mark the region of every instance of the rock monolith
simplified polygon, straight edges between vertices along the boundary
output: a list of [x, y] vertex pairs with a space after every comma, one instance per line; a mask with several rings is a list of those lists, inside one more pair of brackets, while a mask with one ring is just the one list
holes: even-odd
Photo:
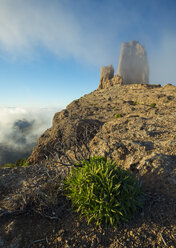
[[110, 66], [102, 66], [101, 68], [101, 72], [100, 81], [98, 89], [103, 89], [104, 87], [104, 82], [106, 82], [108, 80], [112, 79], [114, 76], [114, 69], [112, 65], [108, 65]]
[[123, 84], [128, 84], [141, 83], [148, 84], [149, 80], [149, 70], [148, 65], [147, 54], [144, 48], [139, 42], [135, 41], [129, 41], [131, 42], [126, 42], [122, 43], [120, 55], [118, 68], [117, 72], [123, 79]]

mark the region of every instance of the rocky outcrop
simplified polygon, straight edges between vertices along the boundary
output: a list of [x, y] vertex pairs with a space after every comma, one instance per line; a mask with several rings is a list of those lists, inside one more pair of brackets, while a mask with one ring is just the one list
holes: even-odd
[[[176, 87], [169, 84], [162, 87], [158, 85], [136, 84], [127, 85], [115, 84], [110, 87], [95, 91], [78, 99], [69, 104], [65, 110], [55, 114], [52, 127], [46, 131], [39, 139], [37, 145], [29, 158], [30, 166], [19, 168], [0, 168], [0, 247], [4, 248], [17, 247], [67, 247], [95, 247], [98, 243], [98, 247], [162, 247], [164, 242], [170, 247], [175, 247], [174, 233], [175, 227], [176, 197], [175, 193], [176, 183]], [[71, 166], [77, 161], [95, 155], [101, 155], [112, 159], [125, 168], [129, 169], [138, 176], [145, 191], [145, 208], [136, 216], [135, 220], [118, 227], [117, 230], [110, 228], [96, 230], [94, 224], [87, 226], [84, 220], [72, 213], [70, 203], [63, 193], [63, 179], [68, 173]]]
[[117, 72], [123, 79], [123, 84], [142, 83], [147, 84], [149, 81], [149, 70], [148, 66], [147, 55], [145, 50], [143, 46], [138, 42], [134, 41], [129, 41], [131, 42], [126, 42], [122, 43], [120, 55], [118, 68]]
[[123, 83], [123, 78], [121, 77], [117, 74], [118, 75], [116, 75], [112, 78], [108, 80], [101, 82], [100, 83], [99, 88], [98, 86], [98, 90], [103, 89], [107, 89], [112, 86], [117, 85], [122, 85]]
[[139, 42], [135, 41], [129, 41], [131, 42], [122, 43], [117, 73], [118, 74], [114, 76], [114, 69], [111, 65], [109, 66], [105, 66], [101, 67], [101, 72], [100, 81], [99, 85], [98, 90], [102, 89], [106, 89], [113, 85], [120, 84], [120, 85], [133, 84], [139, 83], [140, 84], [148, 84], [149, 82], [149, 70], [147, 58], [147, 54], [144, 48]]
[[98, 89], [102, 89], [106, 87], [105, 86], [106, 82], [114, 77], [114, 69], [112, 65], [108, 65], [110, 66], [105, 66], [101, 67], [101, 72], [100, 81]]
[[[144, 178], [145, 183], [150, 182], [153, 175], [153, 185], [157, 188], [165, 188], [165, 192], [169, 190], [169, 194], [174, 193], [176, 182], [176, 173], [175, 169], [176, 159], [176, 108], [176, 87], [172, 85], [166, 85], [162, 87], [158, 85], [137, 84], [125, 85], [116, 84], [108, 89], [97, 90], [73, 102], [64, 110], [55, 114], [53, 121], [53, 126], [44, 133], [40, 138], [29, 159], [30, 164], [41, 163], [56, 160], [69, 165], [70, 160], [75, 161], [76, 157], [80, 159], [90, 155], [97, 155], [108, 156], [116, 161], [126, 168], [130, 169]], [[152, 186], [151, 182], [147, 185]]]

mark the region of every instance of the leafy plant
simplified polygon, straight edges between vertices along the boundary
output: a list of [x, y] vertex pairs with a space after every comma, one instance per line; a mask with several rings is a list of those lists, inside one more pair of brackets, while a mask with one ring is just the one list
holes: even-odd
[[79, 164], [71, 169], [70, 174], [65, 181], [64, 186], [65, 186], [66, 194], [71, 200], [72, 204], [81, 215], [85, 216], [88, 220], [88, 224], [92, 221], [96, 221], [96, 225], [100, 225], [104, 223], [114, 226], [120, 221], [128, 221], [143, 204], [143, 195], [141, 189], [137, 180], [129, 171], [123, 169], [114, 162], [110, 161], [103, 157], [92, 157], [88, 160], [84, 160]]
[[115, 115], [115, 118], [119, 118], [123, 117], [123, 115], [119, 113]]
[[152, 103], [151, 102], [150, 107], [154, 108], [156, 105], [156, 103]]

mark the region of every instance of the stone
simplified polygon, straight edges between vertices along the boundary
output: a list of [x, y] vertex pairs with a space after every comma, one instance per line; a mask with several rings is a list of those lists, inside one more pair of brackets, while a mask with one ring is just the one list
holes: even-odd
[[117, 72], [123, 79], [123, 84], [130, 84], [139, 83], [148, 84], [149, 80], [149, 69], [148, 65], [147, 54], [144, 48], [139, 42], [135, 41], [129, 41], [131, 42], [126, 42], [122, 43], [120, 55], [118, 68]]
[[106, 82], [108, 80], [112, 79], [114, 76], [114, 69], [112, 65], [108, 65], [110, 66], [105, 66], [101, 67], [101, 72], [100, 81], [98, 89], [103, 89], [104, 87], [104, 82]]
[[117, 74], [118, 75], [116, 75], [112, 78], [108, 80], [104, 81], [101, 83], [100, 84], [98, 88], [98, 90], [103, 89], [107, 89], [115, 85], [122, 85], [123, 83], [123, 78], [121, 77]]

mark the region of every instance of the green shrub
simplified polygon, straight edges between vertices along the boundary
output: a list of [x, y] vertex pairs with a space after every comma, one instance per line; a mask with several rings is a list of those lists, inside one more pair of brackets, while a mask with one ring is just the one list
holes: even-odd
[[123, 117], [123, 115], [119, 113], [115, 115], [115, 118], [119, 118]]
[[151, 102], [150, 107], [154, 108], [156, 105], [156, 103], [152, 103]]
[[73, 205], [79, 213], [87, 218], [89, 223], [95, 220], [97, 225], [105, 224], [109, 224], [115, 226], [120, 221], [128, 221], [143, 204], [143, 195], [137, 179], [129, 172], [116, 165], [116, 163], [110, 161], [105, 158], [101, 157], [93, 157], [88, 160], [84, 160], [81, 164], [77, 164], [78, 166], [71, 169], [70, 175], [66, 179], [64, 184], [66, 192], [67, 197], [71, 199]]

